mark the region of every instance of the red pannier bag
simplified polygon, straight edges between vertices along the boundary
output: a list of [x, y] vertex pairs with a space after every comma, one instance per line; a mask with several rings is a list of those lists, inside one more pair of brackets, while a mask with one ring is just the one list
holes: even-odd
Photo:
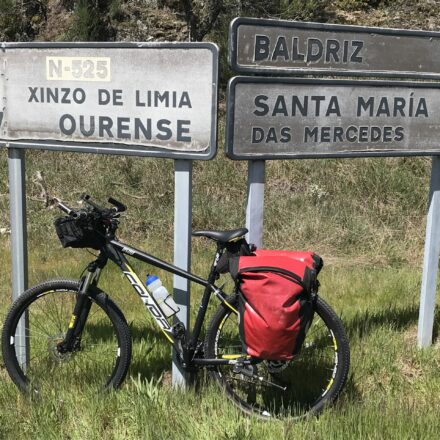
[[319, 256], [311, 252], [280, 251], [272, 250], [256, 250], [254, 256], [239, 256], [236, 277], [239, 287], [239, 310], [240, 320], [239, 324], [241, 340], [248, 355], [262, 359], [273, 360], [291, 360], [300, 350], [313, 317], [313, 295], [317, 290], [318, 285], [316, 277], [323, 265], [322, 260]]

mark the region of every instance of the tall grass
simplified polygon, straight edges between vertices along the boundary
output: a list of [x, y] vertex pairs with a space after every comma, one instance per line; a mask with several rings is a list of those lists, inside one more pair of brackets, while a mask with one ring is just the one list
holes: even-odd
[[[201, 375], [196, 386], [185, 391], [172, 389], [170, 385], [171, 354], [167, 343], [154, 326], [136, 295], [121, 274], [110, 266], [104, 272], [101, 285], [123, 309], [131, 328], [134, 344], [132, 367], [122, 389], [116, 392], [101, 394], [84, 385], [65, 397], [61, 403], [57, 395], [42, 401], [32, 401], [20, 395], [7, 376], [0, 357], [0, 438], [47, 439], [99, 439], [136, 439], [195, 438], [206, 439], [307, 438], [330, 439], [435, 438], [440, 428], [436, 409], [440, 403], [440, 354], [438, 342], [431, 348], [421, 351], [416, 348], [416, 332], [421, 273], [416, 269], [408, 267], [399, 268], [342, 267], [336, 262], [324, 268], [321, 277], [321, 294], [341, 315], [350, 338], [352, 354], [352, 365], [348, 383], [336, 406], [326, 411], [319, 417], [295, 423], [291, 420], [265, 423], [246, 417], [208, 381]], [[30, 283], [54, 277], [77, 277], [91, 257], [84, 251], [62, 250], [57, 247], [53, 249], [33, 249], [30, 254]], [[0, 256], [0, 262], [4, 270], [0, 272], [0, 325], [10, 301], [9, 258], [5, 251]], [[202, 274], [207, 271], [212, 250], [202, 249], [193, 258], [193, 271]], [[192, 319], [196, 312], [201, 293], [199, 289], [192, 289]], [[138, 273], [148, 270], [136, 265]], [[172, 280], [161, 274], [167, 284]], [[438, 323], [434, 332], [438, 335]], [[3, 243], [6, 252], [8, 243]]]
[[[406, 264], [417, 266], [421, 264], [431, 161], [427, 158], [366, 159], [281, 161], [268, 162], [265, 195], [265, 247], [306, 248], [315, 250], [325, 257], [366, 264], [399, 267]], [[145, 243], [159, 236], [169, 253], [172, 247], [174, 188], [172, 160], [27, 151], [28, 224], [32, 247], [55, 237], [52, 224], [53, 219], [58, 213], [46, 206], [37, 171], [42, 173], [47, 194], [50, 198], [56, 195], [74, 205], [82, 192], [89, 192], [95, 200], [104, 202], [109, 195], [123, 200], [129, 207], [121, 223], [120, 234], [122, 239], [135, 239]], [[193, 173], [193, 228], [227, 229], [244, 226], [245, 217], [247, 163], [227, 160], [220, 151], [215, 161], [195, 163]], [[0, 218], [0, 228], [9, 229], [8, 209], [6, 152], [2, 151], [0, 165]], [[202, 240], [193, 241], [196, 250], [202, 246]]]

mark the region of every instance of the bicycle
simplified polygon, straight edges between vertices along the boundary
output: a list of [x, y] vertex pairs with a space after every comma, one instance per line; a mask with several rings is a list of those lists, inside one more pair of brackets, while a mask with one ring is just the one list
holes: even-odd
[[[13, 304], [5, 320], [2, 336], [4, 362], [10, 377], [20, 390], [33, 396], [51, 392], [57, 387], [87, 383], [105, 389], [115, 389], [121, 385], [127, 373], [131, 359], [132, 343], [128, 324], [120, 308], [98, 286], [101, 273], [109, 260], [116, 264], [140, 297], [167, 340], [174, 348], [177, 361], [183, 371], [193, 372], [206, 368], [215, 381], [231, 400], [247, 414], [253, 414], [264, 419], [289, 415], [298, 418], [317, 413], [335, 401], [346, 381], [349, 365], [349, 349], [348, 340], [341, 321], [327, 303], [316, 294], [313, 299], [314, 317], [301, 351], [292, 361], [268, 361], [250, 357], [243, 350], [238, 329], [238, 283], [230, 296], [214, 284], [219, 278], [217, 264], [224, 253], [231, 250], [234, 243], [248, 232], [246, 228], [224, 231], [193, 231], [193, 235], [205, 237], [216, 242], [216, 252], [207, 280], [199, 277], [118, 240], [116, 236], [120, 215], [126, 208], [125, 204], [109, 198], [112, 208], [102, 208], [91, 200], [89, 196], [83, 196], [84, 208], [73, 210], [57, 199], [58, 207], [67, 214], [65, 221], [70, 224], [76, 240], [74, 247], [89, 247], [99, 250], [99, 254], [86, 268], [79, 280], [52, 280], [43, 282], [25, 291]], [[130, 265], [127, 256], [180, 276], [205, 287], [193, 329], [190, 333], [179, 320], [170, 321]], [[19, 350], [15, 336], [19, 320], [26, 322], [25, 342], [30, 353], [26, 363], [20, 363]], [[221, 303], [211, 319], [203, 342], [200, 337], [208, 306], [213, 294]]]

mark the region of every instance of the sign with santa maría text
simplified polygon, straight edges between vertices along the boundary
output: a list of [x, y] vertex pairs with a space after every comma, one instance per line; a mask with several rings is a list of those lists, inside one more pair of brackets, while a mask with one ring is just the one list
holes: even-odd
[[235, 77], [229, 82], [228, 97], [226, 152], [231, 159], [268, 159], [381, 156], [430, 155], [440, 154], [438, 135], [440, 131], [440, 87], [433, 83], [420, 83], [365, 81], [240, 77]]

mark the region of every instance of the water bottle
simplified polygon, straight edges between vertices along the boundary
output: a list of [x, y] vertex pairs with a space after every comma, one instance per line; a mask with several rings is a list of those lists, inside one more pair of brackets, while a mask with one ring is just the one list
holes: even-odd
[[171, 295], [168, 292], [165, 286], [163, 286], [161, 280], [157, 276], [153, 275], [148, 275], [146, 281], [146, 285], [148, 290], [152, 295], [167, 318], [171, 317], [179, 311], [179, 309]]

